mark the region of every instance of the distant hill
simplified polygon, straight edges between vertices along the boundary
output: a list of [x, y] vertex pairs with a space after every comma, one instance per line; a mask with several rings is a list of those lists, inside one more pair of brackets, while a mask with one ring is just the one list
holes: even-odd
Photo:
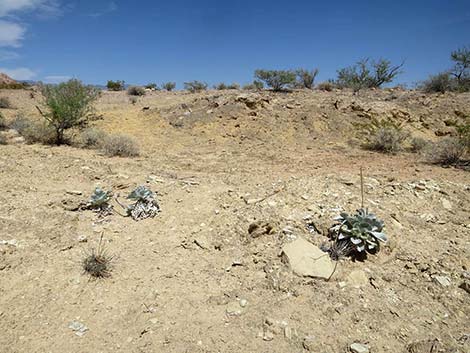
[[8, 85], [15, 84], [18, 82], [16, 81], [7, 75], [3, 73], [0, 73], [0, 85]]

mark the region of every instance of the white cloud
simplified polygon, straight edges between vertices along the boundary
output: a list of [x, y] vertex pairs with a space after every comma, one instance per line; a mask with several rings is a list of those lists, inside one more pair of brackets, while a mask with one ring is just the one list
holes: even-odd
[[88, 16], [93, 17], [100, 17], [104, 15], [115, 11], [118, 9], [117, 5], [114, 1], [110, 1], [104, 9], [100, 11], [98, 11], [94, 13], [89, 14]]
[[0, 17], [4, 17], [16, 12], [26, 11], [30, 11], [35, 10], [37, 15], [44, 16], [52, 16], [60, 14], [60, 9], [59, 4], [57, 0], [0, 0]]
[[36, 73], [30, 69], [28, 68], [20, 68], [12, 69], [4, 68], [0, 68], [0, 72], [2, 72], [6, 74], [12, 78], [16, 80], [30, 80], [36, 77]]
[[14, 60], [15, 59], [19, 58], [20, 56], [18, 53], [10, 51], [4, 51], [0, 50], [0, 61]]
[[67, 81], [71, 79], [71, 77], [70, 76], [56, 75], [51, 75], [53, 76], [48, 76], [44, 77], [45, 84], [46, 83], [59, 83]]
[[26, 31], [22, 25], [12, 22], [0, 20], [0, 47], [19, 47]]

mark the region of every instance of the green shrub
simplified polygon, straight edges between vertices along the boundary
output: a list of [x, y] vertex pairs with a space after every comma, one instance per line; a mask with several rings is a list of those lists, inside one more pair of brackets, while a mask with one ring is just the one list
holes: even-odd
[[255, 77], [266, 84], [269, 87], [273, 89], [273, 91], [282, 91], [286, 86], [295, 84], [296, 80], [296, 72], [289, 70], [255, 70]]
[[121, 91], [125, 89], [125, 85], [124, 81], [115, 81], [109, 80], [107, 83], [107, 89], [110, 91]]
[[146, 89], [157, 90], [158, 90], [158, 85], [155, 83], [148, 83], [145, 87]]
[[401, 150], [405, 141], [409, 137], [408, 133], [404, 132], [401, 125], [397, 124], [390, 119], [382, 119], [384, 120], [373, 119], [371, 122], [359, 125], [361, 128], [361, 132], [365, 139], [365, 148], [372, 150], [387, 153], [395, 153]]
[[145, 89], [143, 87], [137, 86], [129, 86], [127, 90], [127, 94], [133, 96], [144, 96], [146, 93]]
[[457, 82], [458, 87], [460, 91], [466, 91], [470, 90], [470, 48], [463, 47], [456, 50], [451, 53], [451, 60], [455, 63], [451, 73], [455, 78]]
[[362, 59], [354, 65], [349, 67], [338, 70], [338, 77], [336, 83], [339, 87], [350, 88], [356, 91], [369, 88], [380, 88], [383, 84], [392, 82], [397, 75], [401, 73], [401, 68], [403, 67], [403, 63], [399, 65], [393, 66], [390, 61], [383, 59], [376, 61], [369, 61], [369, 59]]
[[55, 131], [56, 136], [55, 143], [58, 145], [65, 143], [64, 134], [67, 129], [78, 127], [83, 127], [87, 122], [92, 109], [92, 103], [97, 99], [99, 92], [95, 87], [83, 85], [79, 80], [73, 79], [66, 82], [55, 85], [42, 85], [40, 88], [45, 100], [47, 111], [44, 111], [37, 107], [41, 114]]
[[176, 83], [174, 82], [167, 82], [162, 84], [162, 88], [168, 91], [171, 91], [175, 89], [176, 85]]
[[316, 67], [315, 69], [308, 71], [310, 70], [302, 69], [298, 69], [296, 72], [298, 78], [298, 82], [301, 87], [309, 89], [312, 89], [314, 85], [314, 81], [319, 71]]
[[460, 141], [463, 145], [467, 147], [467, 149], [470, 153], [470, 118], [468, 115], [466, 118], [466, 122], [460, 125], [457, 125], [456, 130], [457, 128], [458, 137]]
[[109, 156], [130, 157], [139, 156], [139, 149], [137, 144], [134, 139], [128, 136], [124, 135], [117, 134], [115, 135], [110, 135], [105, 139], [103, 144], [102, 149], [105, 154]]
[[10, 101], [8, 97], [0, 97], [0, 108], [4, 108], [7, 109], [12, 108], [11, 102]]
[[79, 143], [81, 147], [91, 149], [98, 149], [102, 147], [108, 135], [103, 131], [99, 129], [95, 128], [85, 128], [80, 134], [79, 139]]
[[442, 140], [428, 145], [424, 152], [424, 155], [427, 161], [434, 164], [449, 165], [459, 162], [465, 153], [467, 148], [460, 139], [451, 137], [447, 137]]
[[455, 82], [447, 71], [436, 75], [431, 75], [428, 79], [421, 83], [420, 89], [427, 93], [444, 93], [448, 91], [453, 91], [456, 87]]
[[185, 82], [184, 85], [185, 89], [193, 93], [206, 90], [208, 86], [207, 83], [199, 81], [191, 81], [189, 82]]

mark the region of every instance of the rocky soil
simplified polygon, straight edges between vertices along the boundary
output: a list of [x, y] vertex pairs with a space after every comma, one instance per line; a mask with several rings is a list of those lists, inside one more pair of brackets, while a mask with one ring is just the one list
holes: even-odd
[[[231, 91], [190, 94], [183, 92], [150, 92], [133, 106], [124, 92], [104, 92], [98, 103], [94, 125], [108, 132], [126, 133], [138, 139], [142, 153], [138, 158], [109, 158], [96, 151], [67, 146], [26, 145], [14, 131], [3, 131], [9, 144], [0, 146], [0, 352], [196, 352], [470, 352], [470, 171], [427, 164], [419, 155], [405, 151], [393, 156], [361, 150], [356, 134], [357, 124], [385, 116], [401, 123], [411, 134], [433, 140], [455, 133], [454, 125], [470, 114], [470, 94], [425, 95], [416, 91], [384, 90], [358, 93], [305, 91], [284, 94]], [[353, 212], [361, 206], [360, 167], [364, 173], [365, 205], [384, 220], [389, 241], [378, 253], [358, 262], [347, 258], [336, 262], [313, 254], [325, 241], [334, 217], [342, 211]], [[156, 192], [161, 211], [156, 217], [137, 222], [115, 214], [100, 219], [93, 211], [79, 209], [98, 185], [124, 197], [140, 184]], [[113, 255], [111, 277], [94, 281], [82, 269], [83, 258], [98, 245], [101, 234], [108, 253]], [[39, 118], [34, 107], [40, 100], [38, 93], [1, 90], [0, 95], [9, 97], [14, 109], [1, 109], [8, 121], [18, 114]], [[300, 270], [295, 266], [299, 262], [308, 267]]]

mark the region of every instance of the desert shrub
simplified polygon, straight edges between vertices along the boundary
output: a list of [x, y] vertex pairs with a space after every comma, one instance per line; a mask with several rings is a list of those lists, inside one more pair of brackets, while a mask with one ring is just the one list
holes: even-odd
[[313, 88], [315, 79], [318, 74], [319, 70], [316, 68], [312, 70], [300, 69], [299, 68], [296, 72], [297, 76], [299, 85], [304, 88], [311, 89]]
[[380, 244], [387, 242], [387, 238], [383, 230], [384, 226], [384, 222], [371, 213], [366, 209], [359, 209], [355, 214], [351, 216], [347, 213], [343, 213], [335, 219], [337, 222], [330, 230], [330, 234], [339, 249], [345, 249], [340, 252], [349, 251], [356, 253], [375, 252], [379, 250]]
[[454, 67], [452, 69], [450, 73], [454, 76], [457, 82], [458, 88], [461, 91], [466, 91], [470, 90], [470, 48], [463, 47], [456, 50], [451, 53], [451, 59], [454, 63]]
[[259, 69], [255, 71], [255, 77], [259, 80], [263, 82], [269, 87], [273, 89], [273, 91], [282, 91], [286, 86], [295, 84], [296, 80], [296, 72], [289, 70], [261, 70]]
[[425, 159], [429, 162], [434, 164], [449, 165], [457, 163], [462, 158], [466, 151], [466, 147], [459, 138], [448, 137], [442, 140], [428, 145], [424, 152]]
[[384, 59], [380, 59], [377, 61], [371, 61], [368, 59], [362, 59], [354, 65], [338, 70], [337, 85], [346, 88], [351, 88], [356, 91], [369, 88], [380, 88], [383, 84], [392, 82], [397, 75], [401, 73], [401, 68], [403, 67], [403, 63], [399, 65], [393, 66], [390, 61]]
[[129, 86], [127, 90], [127, 94], [133, 96], [144, 96], [146, 93], [145, 89], [143, 87], [137, 86]]
[[436, 75], [431, 75], [428, 79], [421, 83], [420, 89], [427, 93], [444, 93], [448, 91], [453, 91], [456, 87], [455, 82], [447, 71]]
[[79, 80], [73, 79], [66, 82], [55, 85], [42, 85], [41, 90], [45, 100], [47, 111], [44, 111], [37, 107], [41, 114], [46, 120], [50, 126], [54, 128], [56, 136], [55, 143], [58, 145], [65, 143], [64, 134], [67, 129], [78, 127], [83, 127], [87, 122], [92, 109], [92, 103], [97, 99], [99, 92], [95, 87], [83, 85]]
[[3, 114], [0, 111], [0, 129], [3, 129], [7, 127], [6, 120]]
[[232, 83], [228, 85], [227, 84], [227, 89], [232, 90], [236, 90], [240, 89], [240, 85], [237, 83]]
[[174, 82], [167, 82], [162, 84], [162, 88], [168, 91], [171, 91], [175, 89], [176, 85], [176, 83]]
[[426, 140], [422, 138], [418, 137], [413, 137], [410, 142], [412, 152], [417, 153], [421, 152], [425, 149], [429, 142]]
[[137, 96], [133, 96], [129, 97], [129, 102], [133, 105], [135, 105], [138, 101], [138, 100]]
[[465, 123], [456, 126], [458, 137], [461, 143], [470, 151], [470, 117], [465, 118], [467, 119]]
[[0, 108], [6, 108], [4, 109], [12, 108], [12, 105], [8, 97], [0, 97]]
[[117, 134], [115, 135], [110, 135], [105, 139], [103, 144], [102, 149], [105, 154], [109, 156], [130, 157], [139, 156], [139, 149], [137, 144], [135, 140], [129, 136]]
[[335, 84], [332, 82], [327, 81], [319, 83], [316, 87], [319, 90], [326, 91], [330, 92], [331, 91], [335, 88]]
[[377, 120], [379, 119], [374, 119], [370, 122], [365, 124], [359, 125], [364, 138], [364, 146], [368, 149], [388, 153], [395, 153], [401, 150], [404, 143], [410, 134], [404, 132], [402, 126], [389, 119]]
[[6, 145], [7, 143], [6, 137], [5, 136], [0, 134], [0, 145]]
[[124, 90], [125, 86], [125, 85], [124, 81], [115, 81], [109, 80], [107, 83], [107, 89], [110, 91], [120, 91]]
[[146, 85], [145, 86], [146, 89], [156, 90], [158, 89], [158, 85], [155, 83], [149, 83]]
[[107, 138], [107, 134], [103, 131], [99, 129], [95, 128], [85, 128], [80, 134], [79, 139], [79, 143], [81, 147], [91, 149], [96, 149], [101, 148]]
[[9, 125], [10, 128], [15, 130], [24, 138], [27, 143], [31, 143], [54, 144], [56, 140], [56, 134], [54, 128], [50, 126], [50, 125], [43, 121], [36, 121], [32, 120], [20, 115], [16, 117]]
[[244, 90], [261, 90], [265, 87], [264, 86], [263, 82], [256, 80], [253, 81], [253, 82], [249, 84], [245, 84], [242, 88]]
[[215, 84], [213, 87], [214, 89], [219, 90], [227, 90], [228, 88], [228, 86], [224, 83], [217, 83], [219, 84]]
[[206, 90], [208, 86], [207, 83], [199, 81], [196, 80], [196, 81], [185, 82], [184, 85], [185, 89], [193, 93]]

